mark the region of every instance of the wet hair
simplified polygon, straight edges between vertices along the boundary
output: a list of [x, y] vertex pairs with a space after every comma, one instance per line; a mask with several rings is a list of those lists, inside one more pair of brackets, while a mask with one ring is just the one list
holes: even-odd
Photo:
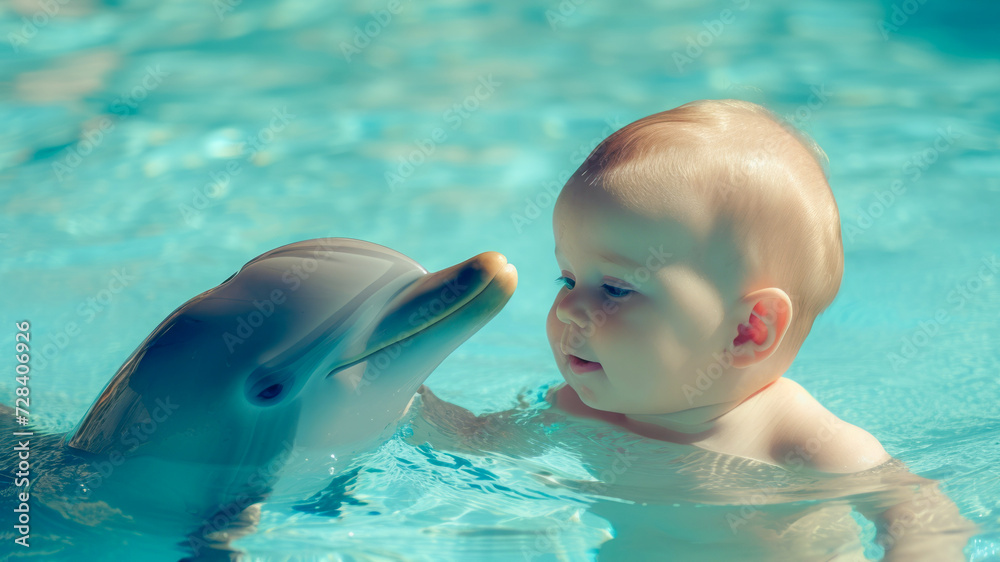
[[621, 200], [637, 209], [656, 201], [694, 201], [713, 217], [729, 219], [722, 222], [742, 255], [742, 270], [748, 291], [770, 286], [785, 290], [793, 304], [793, 317], [778, 356], [790, 364], [817, 317], [832, 301], [839, 290], [843, 268], [843, 251], [838, 209], [827, 176], [827, 156], [815, 141], [760, 105], [738, 100], [700, 100], [635, 121], [612, 134], [595, 148], [570, 180], [592, 185], [612, 186]]

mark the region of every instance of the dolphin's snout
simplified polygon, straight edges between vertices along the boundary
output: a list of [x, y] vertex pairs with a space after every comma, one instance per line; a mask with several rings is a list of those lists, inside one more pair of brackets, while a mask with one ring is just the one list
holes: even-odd
[[[495, 290], [509, 297], [516, 285], [516, 270], [507, 261], [505, 256], [497, 252], [485, 252], [456, 265], [421, 277], [394, 298], [394, 302], [378, 331], [407, 332], [422, 329], [449, 315], [483, 292], [496, 280], [501, 280]], [[378, 334], [372, 334], [379, 340]]]
[[422, 281], [431, 285], [438, 281], [444, 281], [446, 290], [461, 291], [473, 295], [477, 294], [496, 278], [501, 275], [508, 276], [513, 274], [516, 282], [516, 270], [513, 265], [509, 264], [505, 256], [497, 252], [490, 251], [482, 253], [454, 266], [426, 276]]
[[456, 265], [422, 276], [396, 294], [390, 301], [369, 338], [363, 356], [371, 355], [377, 351], [432, 327], [445, 320], [454, 325], [452, 330], [458, 339], [456, 345], [476, 332], [504, 306], [516, 288], [517, 280], [516, 270], [501, 253], [491, 251], [482, 253]]

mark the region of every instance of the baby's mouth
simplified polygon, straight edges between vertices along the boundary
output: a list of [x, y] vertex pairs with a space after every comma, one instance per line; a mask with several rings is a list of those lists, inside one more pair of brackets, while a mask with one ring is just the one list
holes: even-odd
[[574, 355], [567, 355], [567, 361], [570, 368], [575, 374], [581, 374], [598, 370], [602, 368], [601, 363], [583, 359]]

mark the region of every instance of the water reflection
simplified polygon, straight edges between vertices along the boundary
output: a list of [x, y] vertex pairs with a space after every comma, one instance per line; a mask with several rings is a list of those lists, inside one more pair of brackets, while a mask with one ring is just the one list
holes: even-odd
[[436, 447], [514, 459], [555, 495], [571, 493], [589, 504], [588, 511], [610, 522], [615, 537], [598, 545], [601, 560], [673, 559], [686, 560], [861, 560], [886, 554], [885, 559], [908, 560], [930, 556], [937, 560], [965, 560], [962, 551], [975, 528], [934, 481], [912, 474], [897, 459], [869, 471], [846, 475], [831, 475], [783, 468], [762, 462], [649, 439], [622, 430], [598, 420], [576, 418], [526, 401], [518, 409], [478, 417], [425, 392], [411, 442], [430, 442]]

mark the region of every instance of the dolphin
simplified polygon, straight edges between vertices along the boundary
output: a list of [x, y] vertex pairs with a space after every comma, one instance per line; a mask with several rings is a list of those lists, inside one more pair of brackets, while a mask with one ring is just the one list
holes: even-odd
[[[374, 243], [344, 238], [324, 238], [293, 243], [259, 255], [219, 285], [187, 301], [161, 322], [127, 359], [72, 432], [60, 435], [36, 433], [29, 439], [32, 458], [30, 496], [35, 513], [96, 528], [120, 527], [138, 535], [149, 532], [181, 534], [195, 555], [204, 547], [221, 548], [242, 529], [251, 528], [253, 509], [266, 498], [289, 500], [317, 492], [357, 456], [390, 438], [425, 378], [458, 346], [488, 322], [509, 300], [518, 282], [515, 268], [499, 253], [487, 252], [432, 274], [405, 255]], [[12, 425], [14, 417], [7, 407], [0, 415], [0, 446], [16, 465], [17, 431], [33, 431]], [[15, 488], [13, 478], [0, 477], [0, 493], [10, 505], [24, 488]]]

